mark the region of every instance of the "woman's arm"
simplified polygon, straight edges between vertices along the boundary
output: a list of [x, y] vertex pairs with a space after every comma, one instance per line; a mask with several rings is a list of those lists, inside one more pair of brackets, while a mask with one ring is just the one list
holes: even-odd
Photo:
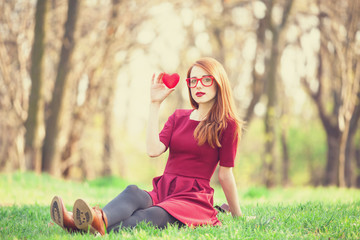
[[228, 204], [230, 208], [230, 211], [233, 217], [243, 216], [242, 215], [242, 214], [239, 203], [237, 191], [236, 184], [233, 173], [231, 167], [224, 167], [220, 166], [218, 175], [219, 179], [221, 185], [227, 200]]
[[163, 84], [162, 79], [162, 74], [160, 74], [155, 81], [155, 75], [153, 75], [151, 83], [151, 93], [150, 91], [151, 98], [149, 114], [147, 133], [147, 154], [151, 157], [156, 157], [162, 154], [166, 149], [165, 145], [160, 141], [159, 136], [159, 112], [160, 106], [162, 102], [174, 89], [169, 89]]
[[147, 154], [151, 157], [156, 157], [160, 155], [164, 152], [166, 148], [164, 144], [160, 141], [159, 136], [159, 126], [158, 128], [159, 122], [159, 113], [160, 103], [151, 103], [150, 105], [150, 109], [148, 122], [147, 135]]

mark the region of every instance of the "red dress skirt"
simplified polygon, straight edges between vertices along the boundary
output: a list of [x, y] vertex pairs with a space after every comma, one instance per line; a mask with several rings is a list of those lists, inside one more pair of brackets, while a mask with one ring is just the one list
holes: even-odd
[[213, 196], [214, 190], [209, 185], [209, 181], [202, 179], [198, 179], [187, 177], [179, 176], [172, 174], [165, 174], [161, 176], [153, 179], [153, 190], [149, 193], [153, 200], [153, 204], [166, 210], [168, 213], [181, 222], [189, 226], [195, 226], [207, 224], [214, 225], [221, 225], [221, 222], [216, 218], [217, 212], [213, 207]]

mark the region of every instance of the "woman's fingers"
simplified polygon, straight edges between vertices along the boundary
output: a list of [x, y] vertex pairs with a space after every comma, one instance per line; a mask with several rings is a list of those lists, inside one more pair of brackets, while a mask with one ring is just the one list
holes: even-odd
[[157, 78], [157, 82], [158, 84], [162, 84], [163, 83], [162, 78], [162, 77], [164, 73], [160, 73]]
[[152, 78], [151, 84], [152, 82], [152, 85], [156, 84], [160, 84], [164, 83], [162, 81], [162, 77], [164, 73], [160, 73], [156, 78], [155, 80], [155, 78], [156, 74], [154, 72]]
[[152, 78], [151, 83], [154, 84], [155, 77], [155, 73], [154, 72]]

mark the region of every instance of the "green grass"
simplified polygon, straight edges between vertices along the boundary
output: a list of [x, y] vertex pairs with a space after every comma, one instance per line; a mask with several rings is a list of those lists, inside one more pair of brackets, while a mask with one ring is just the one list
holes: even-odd
[[[250, 188], [239, 191], [242, 209], [246, 216], [256, 216], [256, 219], [249, 219], [245, 217], [234, 219], [229, 215], [223, 214], [217, 215], [224, 224], [220, 227], [213, 227], [207, 226], [195, 228], [179, 228], [171, 226], [164, 230], [160, 230], [145, 224], [141, 224], [133, 230], [123, 230], [117, 234], [111, 233], [105, 236], [104, 239], [253, 239], [360, 239], [360, 191], [353, 189], [319, 188], [297, 188], [281, 189]], [[113, 177], [84, 182], [73, 182], [56, 179], [46, 175], [35, 175], [31, 173], [17, 173], [13, 174], [0, 175], [0, 239], [94, 239], [93, 235], [69, 234], [56, 225], [51, 224], [49, 205], [54, 195], [61, 195], [65, 201], [66, 207], [70, 210], [74, 201], [79, 197], [85, 198], [92, 204], [103, 206], [125, 188], [129, 183], [123, 180]], [[220, 204], [226, 201], [220, 188], [215, 188], [215, 203]], [[148, 190], [151, 186], [139, 186]]]

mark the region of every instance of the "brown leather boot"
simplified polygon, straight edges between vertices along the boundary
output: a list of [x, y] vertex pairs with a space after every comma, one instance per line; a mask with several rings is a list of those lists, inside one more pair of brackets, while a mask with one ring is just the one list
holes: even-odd
[[61, 227], [69, 232], [76, 232], [80, 231], [76, 226], [74, 222], [73, 215], [73, 213], [66, 210], [65, 206], [60, 196], [55, 196], [52, 200], [50, 207], [50, 211], [51, 219], [57, 224]]
[[77, 228], [83, 230], [87, 231], [90, 230], [90, 232], [95, 234], [99, 233], [102, 235], [104, 235], [108, 224], [106, 215], [105, 214], [102, 209], [101, 209], [97, 207], [91, 208], [84, 200], [80, 199], [79, 199], [74, 203], [73, 210], [74, 221]]

